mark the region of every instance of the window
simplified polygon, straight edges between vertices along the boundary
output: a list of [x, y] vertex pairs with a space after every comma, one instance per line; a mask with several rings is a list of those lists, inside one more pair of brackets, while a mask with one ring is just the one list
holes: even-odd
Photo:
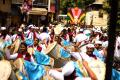
[[99, 18], [103, 18], [103, 12], [101, 11], [99, 11]]

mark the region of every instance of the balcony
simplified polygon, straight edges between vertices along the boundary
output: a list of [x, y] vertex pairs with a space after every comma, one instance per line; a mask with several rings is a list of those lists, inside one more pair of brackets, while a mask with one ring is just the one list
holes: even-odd
[[[48, 6], [48, 0], [35, 0], [33, 3], [33, 7], [37, 7], [40, 8], [38, 7], [47, 8]], [[12, 0], [12, 5], [16, 5], [21, 6], [23, 4], [24, 0]]]
[[25, 1], [23, 0], [12, 0], [12, 4], [23, 5], [21, 4]]

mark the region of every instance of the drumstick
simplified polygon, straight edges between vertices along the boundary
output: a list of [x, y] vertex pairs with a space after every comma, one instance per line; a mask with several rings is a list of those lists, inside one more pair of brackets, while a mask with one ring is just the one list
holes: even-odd
[[82, 61], [84, 61], [84, 60], [81, 54], [79, 52], [80, 57], [81, 55]]

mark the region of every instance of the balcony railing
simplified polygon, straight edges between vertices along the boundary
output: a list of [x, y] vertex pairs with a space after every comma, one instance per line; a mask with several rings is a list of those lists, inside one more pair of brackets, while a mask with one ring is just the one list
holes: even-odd
[[[33, 2], [33, 6], [36, 7], [47, 7], [48, 5], [48, 0], [36, 0]], [[23, 5], [21, 4], [25, 1], [23, 0], [12, 0], [12, 4], [15, 4], [21, 6], [19, 5]]]
[[25, 0], [12, 0], [12, 4], [22, 4], [24, 1]]

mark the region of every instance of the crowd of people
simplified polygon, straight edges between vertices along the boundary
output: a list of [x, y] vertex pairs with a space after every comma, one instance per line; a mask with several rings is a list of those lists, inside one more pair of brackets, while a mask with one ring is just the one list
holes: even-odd
[[8, 61], [12, 67], [11, 68], [11, 75], [1, 76], [7, 79], [4, 80], [8, 80], [8, 78], [14, 80], [13, 78], [15, 78], [19, 80], [104, 80], [105, 78], [105, 73], [106, 67], [105, 67], [107, 52], [108, 42], [108, 38], [107, 31], [97, 27], [89, 28], [81, 28], [78, 26], [65, 27], [65, 26], [60, 24], [56, 25], [50, 24], [47, 28], [46, 26], [36, 27], [36, 26], [32, 24], [27, 26], [23, 24], [15, 30], [11, 29], [9, 30], [5, 27], [1, 27], [0, 40], [0, 57], [1, 61]]

